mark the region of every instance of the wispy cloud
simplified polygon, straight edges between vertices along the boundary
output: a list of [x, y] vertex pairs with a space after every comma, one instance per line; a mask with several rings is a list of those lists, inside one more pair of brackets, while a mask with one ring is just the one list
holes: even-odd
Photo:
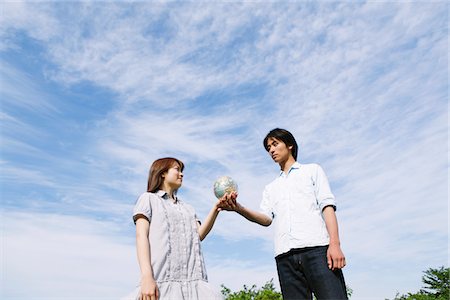
[[[327, 3], [107, 3], [84, 2], [80, 3], [9, 3], [4, 5], [0, 26], [2, 57], [2, 189], [12, 200], [19, 189], [33, 181], [35, 188], [19, 197], [16, 204], [1, 202], [6, 207], [42, 213], [65, 211], [77, 226], [87, 226], [82, 237], [90, 243], [97, 238], [96, 225], [123, 226], [116, 238], [133, 237], [130, 215], [134, 199], [145, 189], [147, 168], [157, 157], [173, 155], [186, 162], [184, 186], [179, 194], [195, 207], [200, 217], [205, 216], [213, 204], [212, 182], [220, 175], [229, 174], [239, 182], [241, 202], [257, 210], [263, 187], [279, 173], [262, 146], [262, 138], [273, 127], [285, 127], [293, 132], [300, 144], [300, 162], [320, 162], [328, 175], [337, 199], [343, 247], [348, 257], [347, 279], [357, 298], [394, 297], [396, 290], [407, 292], [419, 288], [421, 271], [432, 266], [446, 263], [448, 253], [447, 236], [448, 125], [448, 53], [448, 5], [442, 2], [424, 3]], [[263, 244], [260, 256], [271, 255], [271, 230], [252, 224], [232, 213], [221, 213], [211, 237], [214, 242], [239, 252], [248, 240]], [[263, 284], [273, 272], [273, 260], [254, 268], [255, 261], [244, 262], [235, 256], [207, 252], [211, 279], [237, 289], [251, 277]], [[119, 293], [119, 288], [107, 290], [108, 284], [95, 280], [106, 289], [87, 289], [96, 295]], [[112, 238], [102, 241], [110, 248], [118, 247], [118, 255], [128, 255], [130, 244], [121, 249]], [[41, 234], [50, 240], [59, 235], [46, 223]], [[26, 270], [13, 263], [7, 274], [21, 274]], [[375, 281], [385, 288], [375, 290], [367, 284]], [[6, 228], [9, 239], [12, 228], [9, 218]], [[383, 270], [392, 270], [392, 277], [382, 276]], [[43, 201], [26, 202], [30, 195]], [[39, 251], [46, 247], [37, 241]], [[15, 262], [20, 256], [8, 256]], [[24, 241], [15, 240], [18, 248]], [[43, 262], [50, 262], [50, 255]]]
[[[7, 275], [2, 278], [2, 295], [5, 299], [26, 298], [57, 298], [66, 293], [71, 298], [86, 299], [91, 298], [118, 299], [123, 294], [136, 285], [137, 281], [133, 245], [126, 239], [119, 238], [114, 232], [118, 229], [116, 223], [100, 222], [82, 218], [51, 214], [34, 214], [19, 212], [8, 212], [2, 214], [3, 239], [2, 272]], [[27, 288], [23, 288], [23, 282], [27, 282]], [[107, 273], [107, 281], [103, 280]]]
[[28, 112], [32, 111], [34, 112], [48, 115], [57, 111], [55, 107], [51, 102], [51, 95], [47, 94], [38, 87], [39, 82], [35, 81], [31, 74], [27, 74], [9, 63], [3, 58], [0, 65], [0, 75], [2, 80], [1, 84], [2, 106], [2, 110], [14, 111], [15, 112], [20, 109], [24, 112]]

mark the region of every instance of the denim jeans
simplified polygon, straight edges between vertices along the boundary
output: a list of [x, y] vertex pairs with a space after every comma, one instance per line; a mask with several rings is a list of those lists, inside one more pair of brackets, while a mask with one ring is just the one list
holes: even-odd
[[326, 255], [328, 246], [319, 246], [297, 249], [293, 249], [286, 254], [282, 254], [276, 257], [277, 268], [283, 299], [288, 300], [312, 299], [312, 292], [318, 300], [333, 300], [348, 299], [343, 274], [340, 269], [333, 271], [328, 268]]

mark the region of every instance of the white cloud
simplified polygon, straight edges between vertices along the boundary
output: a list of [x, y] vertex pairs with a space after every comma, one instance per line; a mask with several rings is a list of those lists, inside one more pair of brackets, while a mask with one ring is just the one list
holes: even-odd
[[[328, 174], [338, 200], [338, 213], [344, 250], [349, 258], [348, 283], [355, 291], [355, 298], [394, 297], [396, 288], [405, 292], [420, 288], [420, 270], [446, 262], [448, 194], [448, 166], [445, 143], [448, 138], [447, 68], [448, 37], [445, 32], [447, 6], [441, 3], [370, 3], [271, 4], [263, 3], [211, 3], [175, 5], [171, 3], [127, 6], [126, 14], [123, 5], [86, 3], [57, 6], [40, 4], [8, 6], [0, 28], [16, 47], [21, 44], [14, 39], [15, 29], [43, 44], [46, 59], [56, 68], [45, 67], [45, 73], [57, 84], [70, 88], [86, 81], [114, 92], [113, 107], [88, 130], [89, 137], [76, 159], [61, 154], [50, 161], [74, 171], [73, 186], [69, 176], [58, 176], [62, 169], [26, 170], [2, 158], [2, 165], [9, 167], [1, 179], [13, 182], [19, 175], [25, 180], [56, 185], [61, 206], [85, 213], [110, 213], [111, 227], [125, 219], [136, 196], [145, 189], [148, 166], [157, 157], [171, 155], [181, 158], [187, 165], [182, 195], [204, 217], [212, 205], [211, 182], [220, 175], [229, 174], [239, 182], [241, 202], [257, 210], [264, 185], [277, 175], [277, 166], [272, 163], [262, 147], [263, 136], [274, 127], [284, 127], [292, 131], [300, 142], [300, 161], [321, 163]], [[4, 103], [11, 107], [48, 112], [56, 109], [46, 98], [31, 95], [46, 95], [33, 83], [33, 78], [5, 63], [2, 67], [2, 76], [8, 79], [1, 92], [10, 98]], [[253, 269], [252, 264], [215, 257], [208, 269], [212, 279], [238, 289], [249, 278], [264, 284], [273, 273], [273, 261]], [[265, 243], [264, 253], [271, 251], [271, 229], [262, 228], [232, 214], [221, 214], [213, 232], [231, 243], [254, 239]], [[26, 137], [16, 138], [2, 139], [2, 147], [50, 158]], [[24, 133], [33, 125], [10, 111], [1, 114], [12, 132]], [[70, 220], [92, 225], [81, 239], [101, 250], [116, 245], [114, 240], [99, 240], [106, 245], [97, 245], [95, 225], [86, 220]], [[47, 239], [60, 238], [75, 249], [74, 242], [49, 229], [41, 234]], [[13, 249], [21, 249], [26, 240], [12, 235]], [[80, 256], [92, 261], [101, 251], [91, 254], [82, 249]], [[17, 260], [12, 264], [19, 273], [26, 272]], [[58, 275], [59, 270], [49, 268], [47, 278]], [[384, 289], [375, 289], [366, 283], [380, 282]], [[69, 259], [64, 266], [74, 268], [76, 263]], [[89, 287], [99, 296], [105, 290]], [[43, 264], [33, 262], [33, 268], [42, 269]], [[121, 256], [130, 249], [119, 246]], [[43, 244], [36, 249], [41, 254], [45, 253]], [[30, 228], [23, 228], [28, 234], [35, 234]], [[392, 270], [392, 277], [381, 275]], [[60, 254], [49, 252], [62, 261]], [[44, 223], [46, 229], [55, 223]], [[98, 277], [93, 283], [103, 284]], [[246, 85], [256, 90], [246, 91]]]
[[36, 299], [46, 298], [50, 299], [64, 297], [83, 299], [101, 298], [106, 299], [117, 299], [133, 289], [138, 279], [134, 247], [127, 238], [124, 239], [114, 234], [117, 224], [112, 223], [95, 221], [84, 218], [52, 214], [35, 214], [20, 212], [2, 211], [2, 299], [15, 299], [19, 298]]
[[19, 69], [2, 59], [0, 66], [1, 87], [2, 105], [5, 105], [3, 109], [7, 108], [10, 110], [19, 109], [23, 111], [38, 113], [47, 116], [58, 111], [56, 107], [51, 103], [52, 97], [50, 94], [44, 92], [39, 86], [39, 82], [35, 81], [32, 75], [19, 70]]
[[255, 266], [252, 262], [239, 260], [222, 259], [218, 260], [208, 260], [207, 265], [209, 280], [214, 287], [219, 288], [223, 285], [234, 292], [242, 289], [245, 284], [250, 289], [254, 284], [259, 288], [261, 287], [272, 279], [275, 287], [279, 290], [279, 285], [275, 263], [274, 260], [267, 264]]
[[[138, 282], [139, 274], [134, 244], [133, 235], [127, 236], [117, 235], [124, 230], [117, 227], [129, 225], [60, 214], [34, 213], [11, 211], [2, 211], [2, 299], [26, 298], [31, 299], [55, 299], [64, 295], [78, 299], [118, 299], [132, 291]], [[211, 284], [219, 291], [221, 283], [234, 290], [241, 289], [243, 284], [251, 285], [256, 284], [260, 286], [276, 276], [273, 262], [266, 265], [253, 266], [251, 262], [225, 259], [207, 253], [207, 269]], [[278, 285], [275, 277], [275, 285]]]
[[0, 177], [3, 183], [13, 183], [19, 181], [25, 184], [37, 184], [43, 186], [56, 187], [56, 182], [51, 178], [45, 174], [36, 170], [21, 168], [16, 167], [2, 160], [0, 163], [2, 170]]

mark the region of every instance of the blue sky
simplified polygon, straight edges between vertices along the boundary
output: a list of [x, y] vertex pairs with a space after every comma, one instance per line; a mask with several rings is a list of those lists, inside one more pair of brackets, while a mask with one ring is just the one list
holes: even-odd
[[[134, 227], [131, 217], [134, 201], [145, 189], [150, 162], [162, 156], [175, 156], [187, 163], [181, 197], [194, 206], [200, 218], [204, 218], [214, 203], [213, 180], [222, 175], [232, 176], [239, 184], [241, 203], [257, 210], [263, 187], [278, 175], [278, 169], [261, 145], [266, 132], [278, 126], [290, 130], [299, 141], [299, 161], [320, 163], [325, 170], [337, 200], [341, 242], [348, 264], [344, 271], [348, 285], [354, 290], [353, 299], [383, 299], [420, 289], [422, 272], [430, 267], [448, 266], [448, 5], [445, 1], [421, 2], [200, 2], [2, 2], [0, 23], [1, 171], [1, 299], [60, 299], [61, 295], [75, 299], [118, 299], [132, 291], [140, 278], [134, 246]], [[221, 283], [234, 290], [253, 284], [261, 285], [272, 278], [278, 284], [273, 254], [272, 229], [252, 224], [235, 214], [223, 212], [203, 246], [210, 282], [219, 290]]]

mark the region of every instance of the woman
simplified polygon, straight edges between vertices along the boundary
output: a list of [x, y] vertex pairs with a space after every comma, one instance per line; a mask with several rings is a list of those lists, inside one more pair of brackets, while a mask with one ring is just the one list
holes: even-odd
[[141, 272], [141, 279], [140, 286], [136, 292], [134, 298], [143, 300], [172, 299], [180, 300], [185, 299], [222, 299], [222, 297], [211, 288], [207, 281], [206, 271], [201, 249], [200, 243], [210, 231], [220, 210], [220, 200], [214, 205], [203, 224], [197, 219], [193, 207], [178, 198], [176, 193], [182, 184], [184, 164], [180, 160], [168, 157], [156, 160], [152, 165], [149, 174], [147, 192], [142, 194], [138, 199], [134, 208], [133, 218], [136, 225], [136, 243], [138, 260]]

